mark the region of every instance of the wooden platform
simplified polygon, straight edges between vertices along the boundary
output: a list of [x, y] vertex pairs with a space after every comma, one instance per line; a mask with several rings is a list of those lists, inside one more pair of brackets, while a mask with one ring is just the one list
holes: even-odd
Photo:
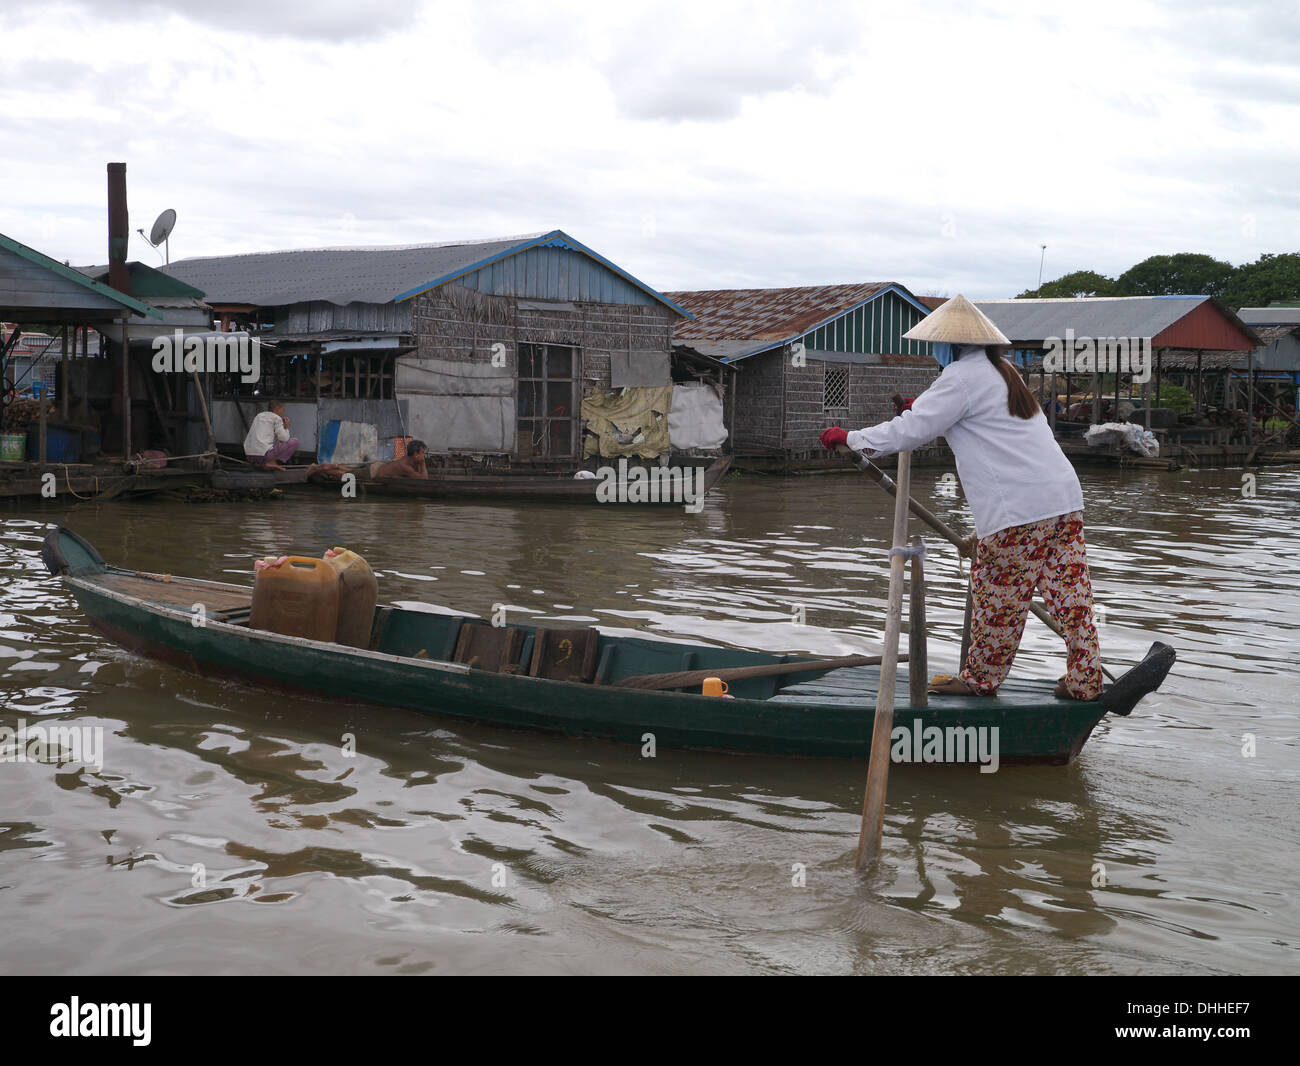
[[54, 474], [55, 499], [65, 500], [69, 498], [100, 499], [146, 495], [192, 485], [201, 487], [210, 484], [210, 474], [204, 471], [170, 467], [125, 474], [120, 464], [72, 464], [0, 463], [0, 498], [51, 498], [42, 492], [47, 483], [45, 473]]
[[[879, 666], [864, 666], [838, 669], [815, 679], [786, 685], [767, 702], [826, 704], [845, 707], [861, 706], [868, 715], [874, 712], [879, 679]], [[1046, 681], [1010, 678], [999, 689], [995, 703], [1003, 709], [1019, 706], [1043, 706]], [[899, 714], [908, 708], [910, 701], [907, 668], [901, 667], [897, 682], [897, 706]], [[944, 706], [971, 701], [989, 700], [989, 697], [962, 697], [946, 696], [940, 701]], [[1050, 701], [1069, 705], [1070, 701], [1050, 696]], [[899, 724], [910, 724], [899, 719]]]
[[111, 591], [136, 597], [156, 603], [189, 610], [197, 603], [201, 603], [208, 615], [223, 616], [223, 620], [234, 620], [233, 616], [245, 614], [251, 609], [252, 589], [220, 583], [163, 574], [109, 570], [99, 578], [99, 583]]

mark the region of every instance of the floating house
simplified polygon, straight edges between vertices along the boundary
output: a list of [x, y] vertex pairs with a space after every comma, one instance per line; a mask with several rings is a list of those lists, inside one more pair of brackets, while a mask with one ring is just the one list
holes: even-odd
[[[162, 322], [163, 314], [149, 303], [92, 278], [74, 268], [6, 236], [0, 234], [0, 320], [15, 324], [0, 352], [0, 378], [16, 392], [24, 391], [23, 373], [37, 373], [44, 382], [52, 382], [57, 405], [53, 420], [48, 419], [41, 436], [57, 437], [57, 454], [29, 437], [28, 455], [33, 459], [75, 461], [84, 446], [98, 450], [100, 442], [121, 454], [124, 443], [137, 449], [148, 446], [149, 426], [132, 421], [134, 395], [143, 395], [143, 382], [138, 369], [130, 366], [120, 344], [104, 346], [104, 356], [90, 354], [92, 332], [103, 339], [121, 335], [121, 330], [141, 321]], [[28, 327], [54, 328], [50, 344], [20, 369], [9, 362]], [[133, 394], [133, 384], [142, 390]]]
[[[613, 454], [667, 456], [675, 391], [671, 362], [673, 331], [688, 316], [681, 306], [558, 229], [525, 237], [429, 245], [289, 251], [189, 259], [171, 264], [170, 274], [203, 292], [225, 328], [238, 326], [277, 345], [256, 383], [228, 374], [215, 383], [211, 406], [219, 444], [237, 449], [253, 416], [267, 400], [281, 399], [303, 449], [327, 460], [350, 462], [389, 455], [396, 440], [423, 439], [435, 459], [573, 469], [583, 458]], [[345, 423], [374, 426], [381, 455], [343, 454], [335, 450]], [[721, 424], [722, 398], [711, 388], [705, 400], [713, 423]]]
[[[1095, 297], [977, 301], [977, 305], [1012, 342], [1014, 360], [1025, 369], [1031, 380], [1038, 374], [1042, 393], [1062, 397], [1067, 416], [1075, 394], [1091, 398], [1085, 417], [1065, 418], [1049, 403], [1049, 416], [1058, 430], [1070, 436], [1092, 424], [1119, 419], [1130, 409], [1132, 420], [1161, 432], [1169, 431], [1184, 444], [1249, 444], [1252, 431], [1247, 417], [1194, 427], [1178, 426], [1173, 412], [1161, 407], [1161, 393], [1172, 377], [1192, 392], [1195, 413], [1213, 404], [1221, 410], [1246, 409], [1254, 387], [1251, 355], [1261, 343], [1253, 329], [1219, 301], [1206, 296], [1174, 295], [1114, 298]], [[1088, 353], [1081, 372], [1058, 361], [1071, 344], [1074, 351]], [[1142, 361], [1149, 359], [1149, 379], [1142, 369]]]
[[[155, 311], [157, 316], [103, 327], [103, 339], [116, 351], [122, 351], [124, 331], [131, 370], [130, 395], [133, 453], [147, 448], [164, 450], [173, 456], [198, 454], [213, 448], [212, 436], [199, 395], [203, 379], [179, 370], [159, 374], [152, 365], [156, 339], [207, 335], [213, 331], [213, 312], [200, 291], [147, 264], [132, 260], [124, 265], [131, 296]], [[109, 285], [110, 265], [92, 265], [77, 268], [80, 272], [105, 286]], [[93, 373], [86, 378], [94, 400], [102, 399], [103, 383], [96, 385]], [[91, 370], [103, 370], [102, 366], [92, 363]], [[76, 373], [70, 378], [75, 392]]]
[[1277, 395], [1279, 402], [1289, 407], [1292, 418], [1300, 408], [1300, 306], [1271, 305], [1263, 308], [1241, 308], [1237, 314], [1258, 336], [1261, 343], [1253, 355], [1258, 382], [1262, 388], [1271, 388]]
[[665, 296], [692, 316], [677, 323], [674, 340], [679, 347], [736, 365], [733, 451], [738, 465], [761, 469], [788, 469], [827, 463], [817, 437], [828, 425], [865, 426], [894, 416], [893, 396], [915, 397], [941, 372], [927, 343], [905, 340], [902, 336], [930, 311], [900, 283], [888, 282], [852, 284], [768, 289], [713, 290], [669, 292]]

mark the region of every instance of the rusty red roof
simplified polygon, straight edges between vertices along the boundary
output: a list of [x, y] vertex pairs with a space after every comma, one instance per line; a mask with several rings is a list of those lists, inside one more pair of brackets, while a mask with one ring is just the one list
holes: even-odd
[[938, 296], [917, 296], [918, 301], [931, 311], [935, 310], [949, 299], [948, 297]]
[[675, 339], [686, 344], [694, 340], [716, 342], [709, 349], [717, 349], [714, 354], [735, 356], [747, 354], [794, 339], [866, 302], [887, 289], [893, 288], [910, 300], [916, 300], [901, 284], [890, 282], [868, 282], [853, 284], [760, 289], [740, 289], [683, 291], [662, 294], [692, 314], [695, 320], [680, 322], [675, 332]]

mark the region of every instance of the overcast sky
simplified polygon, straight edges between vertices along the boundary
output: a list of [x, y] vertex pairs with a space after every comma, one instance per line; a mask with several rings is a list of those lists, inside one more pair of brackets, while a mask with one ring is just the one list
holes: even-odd
[[[105, 163], [126, 161], [132, 231], [175, 207], [172, 258], [288, 248], [438, 242], [562, 229], [659, 290], [899, 280], [919, 294], [1008, 297], [1037, 283], [1041, 244], [1047, 244], [1044, 280], [1081, 268], [1113, 274], [1152, 254], [1197, 250], [1238, 263], [1300, 245], [1300, 2], [1093, 0], [1086, 4], [924, 3], [557, 2], [184, 0], [6, 0], [0, 8], [0, 232], [72, 263], [106, 262]], [[160, 256], [135, 234], [130, 257], [157, 264]]]

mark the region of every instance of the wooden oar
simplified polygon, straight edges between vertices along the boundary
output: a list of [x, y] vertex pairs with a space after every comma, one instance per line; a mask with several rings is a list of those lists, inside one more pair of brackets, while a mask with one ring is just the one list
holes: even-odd
[[699, 670], [634, 676], [621, 679], [609, 686], [659, 690], [686, 687], [700, 684], [707, 678], [715, 677], [726, 682], [752, 678], [880, 664], [883, 660], [881, 655], [860, 655], [818, 660], [795, 660], [790, 662], [757, 666]]
[[884, 807], [890, 762], [898, 652], [905, 578], [905, 557], [903, 553], [907, 543], [908, 493], [911, 453], [905, 451], [898, 454], [898, 478], [901, 489], [896, 496], [890, 568], [889, 591], [883, 654], [875, 711], [866, 785], [856, 863], [856, 870], [861, 871], [877, 858], [883, 829]]
[[[971, 539], [959, 537], [946, 523], [927, 508], [908, 495], [907, 499], [908, 509], [945, 539], [958, 548], [963, 557], [971, 555]], [[845, 445], [839, 445], [836, 450], [838, 454], [852, 459], [860, 470], [875, 481], [890, 495], [897, 498], [897, 487], [892, 479], [864, 455], [849, 448]], [[1064, 639], [1064, 635], [1060, 627], [1043, 606], [1036, 602], [1031, 602], [1030, 608], [1033, 614], [1043, 622], [1056, 634]], [[1103, 675], [1114, 682], [1114, 676], [1106, 667], [1102, 666]]]

